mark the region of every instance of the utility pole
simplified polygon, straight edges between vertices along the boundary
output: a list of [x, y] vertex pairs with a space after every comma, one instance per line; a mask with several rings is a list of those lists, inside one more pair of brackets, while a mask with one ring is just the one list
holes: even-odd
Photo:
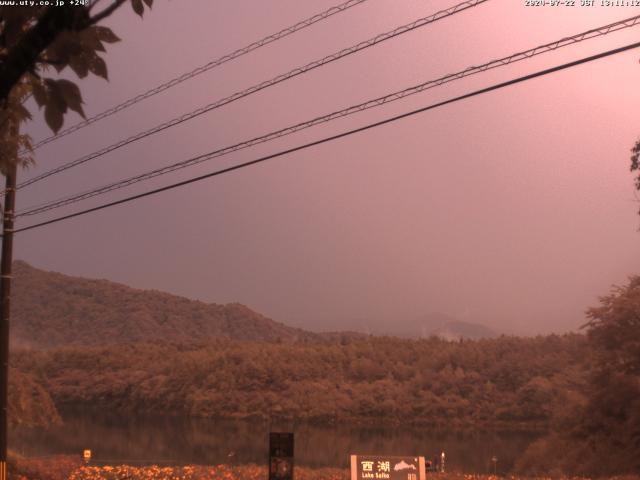
[[8, 394], [10, 311], [10, 295], [12, 264], [12, 254], [16, 185], [17, 165], [15, 162], [7, 167], [5, 195], [3, 218], [3, 232], [0, 271], [0, 299], [1, 303], [0, 310], [0, 480], [7, 480], [8, 410]]

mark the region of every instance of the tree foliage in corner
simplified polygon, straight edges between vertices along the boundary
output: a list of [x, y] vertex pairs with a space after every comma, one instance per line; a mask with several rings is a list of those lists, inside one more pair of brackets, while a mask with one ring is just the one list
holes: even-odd
[[[80, 89], [73, 81], [57, 77], [68, 67], [80, 79], [92, 74], [108, 80], [107, 66], [100, 54], [106, 51], [105, 44], [117, 42], [119, 38], [108, 28], [96, 24], [110, 15], [124, 3], [129, 1], [136, 14], [143, 16], [145, 6], [150, 9], [153, 0], [113, 0], [110, 4], [100, 11], [94, 11], [97, 2], [92, 2], [87, 6], [56, 6], [40, 7], [0, 6], [0, 169], [4, 169], [13, 162], [26, 166], [33, 162], [30, 136], [20, 133], [20, 125], [33, 117], [23, 104], [31, 96], [44, 112], [44, 118], [55, 134], [62, 128], [65, 113], [71, 110], [84, 117], [83, 101]], [[47, 74], [55, 70], [55, 77]]]
[[633, 276], [627, 285], [614, 288], [610, 294], [601, 298], [601, 305], [588, 310], [588, 337], [595, 355], [595, 367], [591, 378], [590, 397], [583, 428], [588, 433], [611, 447], [606, 456], [607, 461], [614, 465], [610, 471], [617, 473], [640, 472], [640, 276]]
[[[639, 139], [631, 150], [632, 155], [631, 156], [631, 167], [630, 169], [632, 172], [637, 171], [639, 172], [637, 177], [635, 179], [635, 188], [640, 192], [640, 141]], [[640, 210], [639, 213], [640, 215]]]
[[534, 443], [519, 462], [519, 472], [534, 475], [545, 475], [559, 473], [578, 476], [607, 476], [640, 472], [640, 276], [633, 276], [627, 285], [613, 288], [610, 294], [600, 298], [600, 305], [587, 310], [589, 321], [586, 325], [592, 364], [586, 391], [587, 403], [550, 435]]

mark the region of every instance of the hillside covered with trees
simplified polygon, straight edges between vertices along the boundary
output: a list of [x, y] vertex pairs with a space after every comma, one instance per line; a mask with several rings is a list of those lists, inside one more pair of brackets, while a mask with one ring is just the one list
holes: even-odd
[[13, 346], [32, 348], [48, 348], [65, 345], [98, 345], [159, 340], [187, 342], [221, 336], [239, 340], [275, 340], [290, 341], [300, 338], [315, 339], [315, 334], [274, 321], [238, 303], [223, 305], [209, 304], [157, 291], [140, 290], [105, 280], [85, 279], [37, 269], [20, 260], [14, 263], [14, 284], [12, 288], [12, 314], [11, 341]]
[[71, 347], [42, 351], [16, 351], [12, 363], [43, 381], [57, 406], [88, 405], [122, 412], [236, 418], [260, 418], [277, 417], [328, 423], [344, 420], [365, 423], [429, 425], [433, 427], [532, 429], [547, 428], [556, 412], [585, 401], [581, 391], [586, 373], [587, 343], [582, 335], [525, 338], [504, 337], [492, 340], [449, 342], [437, 339], [417, 340], [376, 337], [294, 343], [242, 342], [220, 339], [203, 344], [153, 342], [102, 347]]

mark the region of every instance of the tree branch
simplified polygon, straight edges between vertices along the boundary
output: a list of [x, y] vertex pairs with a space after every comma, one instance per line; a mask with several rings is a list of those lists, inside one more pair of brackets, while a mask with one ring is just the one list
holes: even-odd
[[113, 4], [106, 8], [89, 19], [88, 23], [84, 28], [95, 24], [100, 21], [109, 16], [125, 2], [128, 0], [115, 0]]
[[41, 57], [37, 59], [37, 62], [42, 63], [43, 63], [54, 66], [59, 66], [66, 65], [66, 62], [60, 61], [62, 60], [50, 59], [46, 59]]
[[24, 33], [16, 45], [10, 49], [5, 60], [0, 63], [0, 107], [4, 108], [11, 90], [25, 73], [31, 70], [43, 51], [54, 42], [59, 33], [66, 31], [80, 31], [92, 25], [109, 16], [127, 0], [115, 0], [112, 4], [91, 18], [86, 8], [71, 8], [47, 7], [35, 24]]
[[24, 34], [16, 45], [10, 49], [5, 61], [0, 64], [0, 102], [4, 106], [13, 87], [19, 80], [34, 64], [40, 55], [55, 39], [60, 32], [71, 28], [75, 15], [74, 9], [48, 7], [33, 26]]
[[87, 10], [90, 14], [91, 12], [99, 2], [101, 0], [90, 0], [89, 3], [89, 5], [87, 6]]

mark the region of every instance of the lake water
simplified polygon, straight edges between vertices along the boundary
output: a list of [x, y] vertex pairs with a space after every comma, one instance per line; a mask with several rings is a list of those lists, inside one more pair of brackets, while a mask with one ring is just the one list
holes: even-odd
[[343, 425], [334, 427], [318, 426], [306, 424], [273, 424], [245, 421], [221, 421], [187, 418], [149, 418], [109, 416], [86, 413], [65, 414], [65, 425], [47, 431], [19, 428], [11, 430], [9, 440], [11, 449], [28, 456], [43, 456], [55, 454], [81, 454], [84, 449], [92, 449], [92, 459], [95, 463], [172, 464], [266, 463], [269, 431], [293, 431], [295, 435], [295, 461], [297, 465], [316, 467], [331, 466], [349, 468], [349, 454], [422, 455], [435, 461], [443, 450], [446, 454], [446, 467], [450, 470], [481, 473], [493, 471], [492, 456], [497, 457], [498, 472], [508, 472], [516, 460], [538, 435], [525, 433], [478, 432], [474, 433], [435, 431], [429, 429], [375, 428]]

